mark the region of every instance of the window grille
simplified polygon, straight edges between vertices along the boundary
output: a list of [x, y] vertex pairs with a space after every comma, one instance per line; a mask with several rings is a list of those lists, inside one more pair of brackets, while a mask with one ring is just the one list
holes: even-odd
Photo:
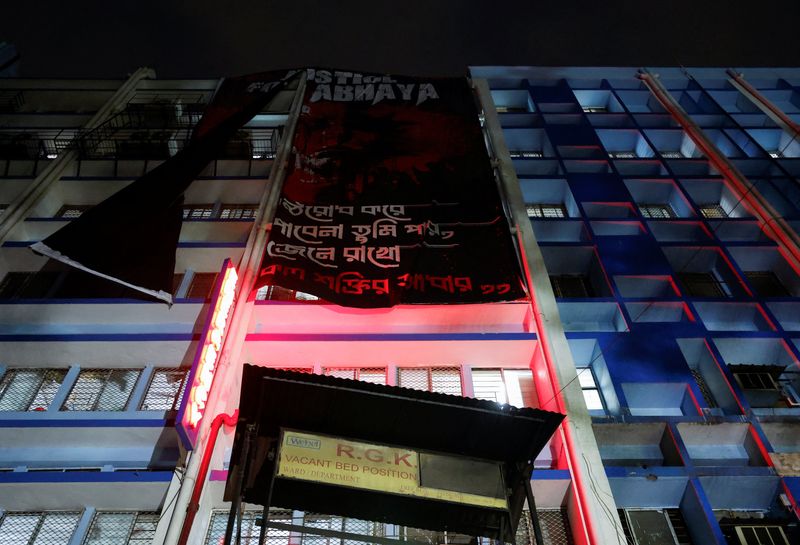
[[52, 369], [12, 369], [7, 371], [0, 382], [0, 411], [45, 411], [53, 401], [58, 390], [66, 374], [66, 370]]
[[608, 111], [606, 107], [604, 106], [582, 106], [582, 111], [585, 113], [607, 113]]
[[123, 369], [86, 369], [81, 371], [74, 385], [62, 407], [62, 410], [71, 411], [121, 411], [125, 409], [141, 370]]
[[577, 367], [578, 379], [588, 410], [605, 410], [602, 398], [593, 370], [589, 365], [582, 367]]
[[80, 519], [80, 512], [8, 512], [0, 516], [0, 543], [11, 545], [68, 545]]
[[588, 277], [581, 275], [550, 275], [550, 281], [556, 298], [579, 298], [594, 297], [594, 292]]
[[93, 207], [90, 205], [68, 205], [61, 206], [55, 217], [59, 218], [68, 219], [74, 219], [79, 217], [86, 211]]
[[258, 205], [223, 205], [223, 206], [220, 212], [220, 219], [226, 219], [230, 220], [235, 219], [239, 220], [244, 219], [255, 219], [258, 209]]
[[661, 151], [660, 153], [663, 158], [672, 159], [678, 158], [678, 159], [682, 158], [686, 158], [685, 157], [681, 151]]
[[729, 292], [726, 283], [717, 278], [711, 271], [704, 273], [678, 273], [677, 275], [684, 286], [689, 296], [696, 297], [728, 297]]
[[141, 405], [140, 410], [147, 410], [170, 411], [179, 409], [186, 385], [187, 369], [161, 368], [154, 370], [147, 390]]
[[563, 218], [568, 216], [564, 205], [559, 203], [535, 203], [533, 204], [527, 204], [526, 207], [528, 217], [541, 218]]
[[791, 295], [781, 282], [775, 273], [771, 271], [745, 271], [744, 273], [749, 283], [753, 288], [758, 296], [763, 297], [787, 297]]
[[461, 373], [459, 368], [455, 367], [431, 367], [427, 368], [421, 367], [419, 368], [398, 368], [398, 386], [408, 388], [452, 395], [462, 395]]
[[[241, 545], [257, 545], [260, 531], [260, 523], [262, 516], [262, 510], [242, 510], [241, 515]], [[218, 545], [223, 542], [229, 513], [226, 509], [212, 512], [208, 533], [205, 541], [206, 545]], [[289, 531], [267, 527], [265, 545], [287, 545], [289, 541]], [[270, 510], [269, 521], [292, 524], [292, 511], [278, 510]], [[234, 537], [236, 534], [236, 526], [234, 526]]]
[[609, 157], [615, 159], [636, 159], [637, 157], [636, 153], [632, 151], [618, 151], [614, 152], [608, 152]]
[[734, 372], [733, 375], [741, 387], [746, 390], [777, 390], [780, 388], [771, 374], [767, 372]]
[[639, 204], [639, 210], [644, 218], [653, 219], [667, 219], [674, 218], [677, 216], [672, 208], [669, 204]]
[[[309, 513], [304, 513], [303, 526], [319, 529], [356, 534], [381, 537], [385, 536], [385, 525], [381, 523], [341, 517]], [[364, 542], [349, 540], [336, 537], [316, 535], [309, 533], [303, 533], [301, 540], [301, 545], [360, 545]]]
[[703, 205], [699, 206], [699, 210], [701, 214], [704, 218], [711, 219], [716, 219], [727, 218], [728, 216], [727, 212], [723, 209], [721, 205], [717, 204], [713, 204], [709, 205]]
[[101, 512], [95, 514], [84, 541], [82, 545], [151, 545], [156, 532], [159, 516], [157, 512]]
[[188, 220], [192, 220], [211, 219], [213, 216], [214, 206], [210, 204], [197, 204], [199, 205], [184, 206], [182, 209], [183, 219]]
[[187, 298], [195, 298], [208, 300], [211, 296], [215, 281], [216, 281], [217, 273], [194, 273], [189, 287], [187, 293]]
[[324, 368], [325, 375], [354, 380], [359, 380], [365, 382], [377, 384], [386, 384], [386, 368]]
[[789, 545], [788, 539], [780, 526], [762, 525], [764, 526], [735, 526], [736, 535], [741, 545]]
[[[557, 509], [536, 510], [542, 532], [543, 545], [574, 545], [574, 541], [570, 530], [567, 516], [565, 511]], [[522, 511], [517, 529], [515, 545], [536, 545], [530, 513], [527, 508]], [[477, 537], [478, 545], [492, 545], [494, 541], [484, 537]]]

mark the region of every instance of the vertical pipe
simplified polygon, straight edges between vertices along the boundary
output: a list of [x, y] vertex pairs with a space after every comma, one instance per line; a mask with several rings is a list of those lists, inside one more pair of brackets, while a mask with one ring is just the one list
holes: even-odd
[[535, 537], [536, 541], [536, 545], [545, 545], [542, 534], [534, 497], [531, 486], [532, 472], [530, 478], [524, 478], [524, 482], [527, 500]]
[[795, 122], [751, 85], [745, 80], [742, 74], [729, 68], [726, 72], [732, 79], [731, 83], [735, 87], [746, 97], [774, 121], [788, 131], [793, 132], [796, 136], [800, 135], [800, 124]]

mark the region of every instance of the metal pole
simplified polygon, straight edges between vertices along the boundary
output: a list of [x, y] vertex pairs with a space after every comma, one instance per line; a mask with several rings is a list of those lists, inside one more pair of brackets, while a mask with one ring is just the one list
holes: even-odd
[[268, 455], [268, 459], [271, 459], [273, 463], [273, 474], [268, 491], [262, 514], [262, 523], [259, 535], [258, 545], [263, 545], [266, 536], [267, 526], [269, 519], [269, 511], [277, 472], [278, 456], [278, 450], [279, 446], [270, 449]]
[[[523, 477], [528, 504], [528, 505], [535, 537], [536, 545], [544, 545], [541, 529], [536, 508], [534, 496], [532, 492], [531, 482], [531, 478], [524, 478], [524, 474]], [[532, 479], [532, 472], [531, 477]]]
[[255, 424], [248, 424], [246, 430], [245, 440], [240, 454], [235, 493], [232, 500], [231, 509], [229, 513], [224, 540], [224, 545], [231, 545], [231, 541], [233, 532], [233, 526], [239, 513], [241, 505], [242, 493], [244, 485], [244, 480], [247, 474], [246, 469], [249, 465], [249, 452], [255, 431]]

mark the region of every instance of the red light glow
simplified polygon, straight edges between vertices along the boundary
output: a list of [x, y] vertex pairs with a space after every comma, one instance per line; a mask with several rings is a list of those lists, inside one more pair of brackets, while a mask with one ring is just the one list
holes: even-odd
[[224, 332], [234, 300], [238, 275], [233, 267], [229, 266], [225, 273], [217, 303], [213, 313], [203, 346], [203, 350], [199, 359], [199, 366], [189, 394], [189, 400], [185, 420], [188, 427], [195, 428], [203, 416], [214, 376], [217, 360], [222, 347]]

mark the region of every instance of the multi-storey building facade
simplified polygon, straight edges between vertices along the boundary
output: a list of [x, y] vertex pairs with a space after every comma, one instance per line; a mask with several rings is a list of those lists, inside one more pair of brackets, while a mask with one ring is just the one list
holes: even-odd
[[[236, 410], [243, 362], [467, 396], [564, 412], [568, 418], [536, 461], [532, 483], [547, 543], [738, 544], [797, 542], [800, 451], [800, 69], [749, 69], [740, 74], [722, 69], [542, 68], [472, 68], [473, 83], [501, 193], [506, 203], [530, 298], [506, 303], [398, 306], [390, 310], [344, 309], [302, 293], [272, 287], [250, 292], [267, 236], [269, 191], [280, 182], [303, 86], [288, 90], [244, 127], [187, 190], [171, 307], [127, 298], [84, 298], [60, 284], [63, 274], [27, 248], [181, 150], [218, 84], [218, 80], [158, 80], [150, 70], [139, 70], [126, 81], [0, 79], [0, 491], [0, 542], [33, 544], [177, 543], [196, 482], [203, 490], [187, 542], [220, 543], [229, 505], [222, 498], [233, 436], [227, 427], [214, 445], [210, 419]], [[188, 373], [196, 361], [204, 322], [215, 305], [215, 281], [227, 259], [238, 269], [239, 283], [206, 412], [194, 445], [182, 442], [175, 427]], [[455, 537], [309, 513], [277, 511], [275, 515], [316, 528], [447, 542]], [[270, 532], [270, 544], [340, 539]], [[258, 506], [247, 506], [242, 522], [246, 536], [258, 532]], [[198, 471], [205, 452], [212, 452], [209, 473]]]

